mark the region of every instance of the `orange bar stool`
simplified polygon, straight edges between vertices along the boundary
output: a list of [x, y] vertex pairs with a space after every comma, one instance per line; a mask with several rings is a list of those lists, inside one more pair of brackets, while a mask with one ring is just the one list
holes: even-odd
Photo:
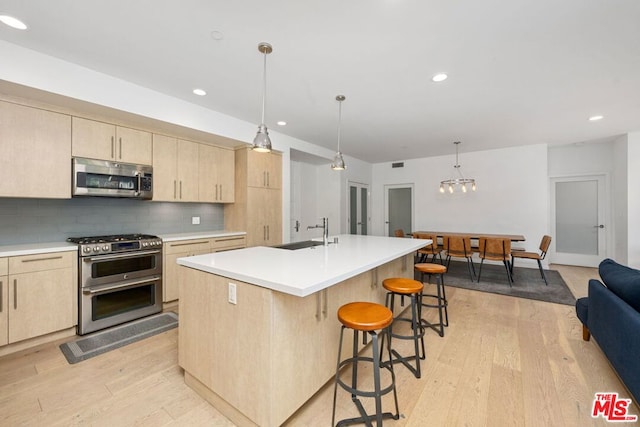
[[[365, 423], [370, 427], [374, 419], [377, 426], [382, 426], [382, 419], [399, 419], [399, 412], [395, 381], [395, 376], [391, 359], [390, 344], [388, 350], [388, 361], [382, 362], [382, 350], [385, 336], [389, 341], [388, 328], [393, 321], [393, 313], [383, 305], [369, 302], [352, 302], [339, 307], [337, 314], [339, 320], [342, 324], [335, 379], [332, 419], [332, 426], [336, 425], [335, 418], [337, 391], [338, 384], [351, 394], [352, 400], [360, 413], [360, 417], [345, 419], [338, 422], [337, 426], [344, 426], [356, 423]], [[374, 390], [358, 389], [358, 368], [360, 362], [372, 363], [373, 372], [373, 382]], [[345, 328], [353, 330], [353, 352], [351, 357], [341, 361], [343, 337]], [[359, 331], [372, 337], [372, 357], [358, 355], [359, 339]], [[392, 391], [395, 403], [395, 414], [388, 412], [382, 413], [382, 396]], [[375, 414], [371, 415], [367, 414], [358, 396], [375, 398]], [[340, 377], [339, 373], [342, 368], [350, 364], [352, 370], [350, 384], [345, 383]], [[389, 384], [381, 385], [380, 368], [387, 369], [390, 373], [390, 379]], [[379, 337], [382, 340], [379, 347]]]
[[[395, 300], [396, 294], [402, 298], [406, 296], [410, 297], [411, 311], [411, 317], [406, 317], [396, 316], [392, 324], [389, 328], [389, 333], [390, 337], [389, 342], [390, 346], [393, 339], [410, 340], [414, 340], [414, 354], [410, 356], [401, 356], [397, 350], [392, 347], [391, 352], [393, 356], [392, 362], [400, 362], [408, 368], [417, 378], [421, 378], [420, 363], [420, 359], [425, 359], [424, 334], [424, 329], [421, 324], [420, 317], [419, 301], [423, 288], [423, 284], [419, 281], [407, 278], [388, 278], [383, 281], [383, 287], [388, 291], [386, 297], [386, 305], [393, 313], [395, 305]], [[407, 335], [402, 333], [394, 332], [394, 325], [400, 322], [407, 322], [411, 324], [411, 334]], [[419, 351], [419, 341], [421, 345], [422, 352]], [[415, 367], [410, 364], [410, 362], [415, 362]]]
[[[424, 275], [427, 274], [430, 282], [431, 275], [437, 275], [436, 290], [437, 294], [428, 294], [422, 293], [420, 297], [420, 316], [422, 327], [428, 327], [436, 331], [442, 338], [444, 335], [444, 327], [449, 325], [448, 316], [448, 302], [446, 298], [446, 294], [444, 280], [444, 275], [447, 271], [447, 267], [441, 264], [429, 263], [419, 263], [414, 266], [415, 270], [421, 273], [421, 282], [424, 282]], [[427, 321], [422, 318], [422, 307], [438, 308], [439, 314], [439, 323], [434, 324]], [[427, 303], [423, 300], [426, 298], [436, 300], [432, 303]]]

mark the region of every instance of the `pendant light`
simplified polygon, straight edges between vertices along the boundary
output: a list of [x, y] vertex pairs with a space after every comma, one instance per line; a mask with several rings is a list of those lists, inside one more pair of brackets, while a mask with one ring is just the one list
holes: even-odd
[[342, 154], [340, 150], [341, 128], [341, 110], [342, 102], [347, 98], [343, 95], [337, 95], [335, 99], [338, 101], [339, 105], [338, 131], [337, 134], [338, 135], [337, 142], [337, 151], [334, 157], [333, 163], [331, 165], [332, 170], [345, 170], [346, 168], [344, 160]]
[[266, 88], [266, 56], [272, 52], [272, 47], [269, 43], [261, 42], [258, 46], [258, 50], [262, 53], [264, 57], [263, 80], [262, 105], [262, 116], [261, 123], [258, 128], [258, 131], [254, 140], [252, 150], [259, 152], [270, 152], [272, 147], [265, 121]]
[[453, 193], [456, 187], [460, 188], [462, 192], [466, 193], [468, 189], [467, 184], [471, 184], [471, 190], [476, 192], [476, 186], [475, 179], [465, 178], [461, 171], [461, 167], [458, 162], [458, 146], [461, 142], [457, 140], [454, 144], [456, 148], [456, 164], [454, 165], [454, 169], [458, 175], [446, 180], [441, 181], [439, 190], [441, 193], [445, 193], [445, 186], [449, 193]]

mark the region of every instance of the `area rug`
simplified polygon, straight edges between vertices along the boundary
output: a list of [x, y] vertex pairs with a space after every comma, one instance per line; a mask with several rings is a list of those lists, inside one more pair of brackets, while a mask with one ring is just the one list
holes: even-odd
[[[575, 305], [575, 298], [570, 290], [558, 272], [554, 270], [545, 270], [549, 286], [546, 286], [538, 268], [515, 267], [513, 274], [513, 286], [509, 288], [505, 267], [501, 265], [487, 264], [483, 265], [480, 283], [471, 281], [466, 262], [451, 261], [448, 271], [445, 276], [445, 285], [467, 289], [518, 297], [568, 305]], [[479, 264], [475, 263], [476, 276], [479, 270]], [[420, 274], [416, 273], [416, 279], [420, 281]]]
[[60, 349], [70, 364], [74, 364], [106, 352], [163, 332], [169, 330], [178, 326], [178, 315], [172, 311], [150, 316], [88, 335], [71, 342], [60, 345]]

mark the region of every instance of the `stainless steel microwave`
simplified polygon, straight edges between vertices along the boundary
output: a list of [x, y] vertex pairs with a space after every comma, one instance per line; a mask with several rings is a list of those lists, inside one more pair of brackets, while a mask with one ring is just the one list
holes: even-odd
[[73, 176], [72, 181], [72, 196], [94, 196], [151, 199], [153, 194], [152, 166], [132, 164], [84, 158], [72, 158], [72, 165]]

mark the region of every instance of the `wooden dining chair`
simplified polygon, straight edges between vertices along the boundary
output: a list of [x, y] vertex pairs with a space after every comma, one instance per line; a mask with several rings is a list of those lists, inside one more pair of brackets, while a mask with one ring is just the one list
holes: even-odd
[[401, 229], [396, 229], [394, 232], [395, 237], [406, 237], [404, 231]]
[[417, 239], [427, 239], [432, 241], [433, 243], [422, 248], [417, 251], [419, 258], [419, 263], [424, 263], [430, 255], [432, 258], [431, 263], [435, 262], [438, 255], [440, 259], [440, 264], [443, 264], [442, 253], [443, 249], [438, 244], [437, 235], [433, 234], [423, 233], [414, 233], [413, 236]]
[[446, 253], [446, 265], [448, 270], [451, 258], [453, 257], [466, 259], [471, 281], [475, 281], [475, 268], [472, 259], [472, 255], [471, 240], [470, 236], [444, 235], [443, 238], [443, 249]]
[[496, 261], [502, 261], [505, 267], [510, 288], [512, 286], [511, 263], [511, 243], [510, 239], [502, 238], [493, 238], [480, 236], [479, 239], [478, 251], [481, 261], [478, 276], [478, 282], [480, 282], [482, 267], [485, 260]]
[[551, 242], [551, 236], [545, 235], [542, 238], [539, 248], [540, 253], [533, 252], [519, 251], [512, 251], [511, 254], [512, 259], [511, 268], [511, 272], [513, 277], [513, 269], [516, 258], [527, 259], [534, 259], [536, 260], [542, 277], [546, 285], [548, 286], [548, 282], [541, 262], [545, 257]]

